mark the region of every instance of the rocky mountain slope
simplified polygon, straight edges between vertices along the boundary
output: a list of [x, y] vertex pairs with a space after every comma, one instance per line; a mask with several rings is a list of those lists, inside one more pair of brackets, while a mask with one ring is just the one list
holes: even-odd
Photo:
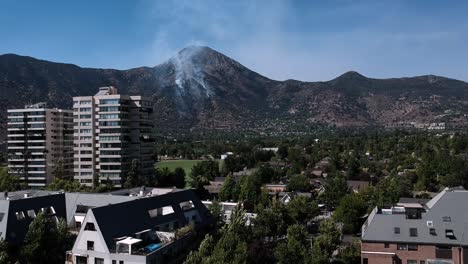
[[73, 96], [94, 94], [100, 86], [115, 85], [122, 94], [140, 94], [154, 97], [156, 104], [156, 127], [162, 130], [216, 130], [271, 132], [306, 131], [318, 125], [345, 127], [377, 126], [382, 127], [409, 126], [443, 121], [450, 127], [468, 127], [468, 83], [456, 80], [430, 75], [407, 78], [377, 79], [368, 78], [355, 72], [348, 72], [328, 82], [303, 82], [294, 80], [278, 81], [259, 75], [226, 56], [207, 47], [189, 46], [164, 63], [153, 68], [147, 67], [123, 70], [81, 68], [75, 65], [51, 62], [10, 54], [0, 55], [0, 122], [2, 129], [0, 137], [4, 138], [6, 119], [6, 109], [25, 106], [23, 104], [45, 101], [54, 107], [71, 108]]

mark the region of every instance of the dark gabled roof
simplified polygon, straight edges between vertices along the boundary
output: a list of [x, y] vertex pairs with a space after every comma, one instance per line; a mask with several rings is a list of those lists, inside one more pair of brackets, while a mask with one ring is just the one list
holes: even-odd
[[[209, 224], [212, 220], [212, 216], [206, 207], [200, 201], [193, 191], [189, 190], [185, 190], [172, 193], [125, 202], [91, 209], [104, 239], [109, 249], [115, 248], [115, 243], [114, 239], [125, 236], [131, 236], [135, 233], [143, 230], [150, 229], [162, 224], [177, 220], [182, 224], [186, 224], [184, 213], [180, 207], [180, 203], [188, 201], [192, 201], [195, 208], [199, 213], [201, 223]], [[148, 211], [154, 209], [163, 207], [166, 206], [172, 206], [174, 213], [151, 218]]]

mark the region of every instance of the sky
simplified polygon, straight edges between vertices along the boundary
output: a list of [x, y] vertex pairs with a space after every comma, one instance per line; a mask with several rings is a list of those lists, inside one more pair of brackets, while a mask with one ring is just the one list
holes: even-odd
[[276, 80], [294, 79], [308, 81], [330, 80], [352, 69], [368, 77], [383, 78], [434, 74], [468, 81], [468, 1], [434, 0], [367, 0], [292, 1], [278, 0], [239, 0], [233, 1], [211, 0], [107, 0], [93, 1], [87, 0], [73, 1], [1, 0], [0, 5], [0, 53], [14, 53], [53, 61], [71, 63], [84, 67], [126, 69], [143, 66], [155, 66], [163, 62], [188, 45], [201, 45], [208, 46], [238, 61], [256, 72]]

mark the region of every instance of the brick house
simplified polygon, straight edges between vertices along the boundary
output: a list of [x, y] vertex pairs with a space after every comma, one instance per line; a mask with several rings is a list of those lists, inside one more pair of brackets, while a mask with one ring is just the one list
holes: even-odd
[[407, 202], [399, 203], [389, 208], [375, 208], [371, 213], [362, 228], [361, 264], [468, 264], [468, 191], [464, 190], [447, 188], [428, 202], [415, 203]]

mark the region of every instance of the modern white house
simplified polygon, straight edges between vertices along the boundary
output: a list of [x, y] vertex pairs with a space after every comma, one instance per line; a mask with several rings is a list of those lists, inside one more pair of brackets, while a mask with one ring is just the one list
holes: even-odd
[[189, 251], [197, 246], [197, 236], [202, 236], [213, 224], [213, 218], [208, 210], [191, 190], [182, 190], [161, 195], [134, 200], [111, 205], [98, 207], [89, 209], [84, 219], [72, 250], [67, 253], [66, 263], [86, 264], [90, 263], [103, 264], [120, 264], [167, 263], [184, 257]]

